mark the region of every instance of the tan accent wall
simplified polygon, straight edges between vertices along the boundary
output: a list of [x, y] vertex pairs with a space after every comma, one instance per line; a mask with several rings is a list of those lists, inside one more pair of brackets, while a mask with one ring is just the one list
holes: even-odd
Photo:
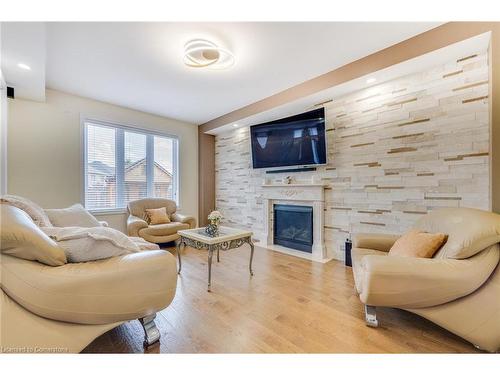
[[[491, 51], [492, 67], [490, 106], [491, 110], [492, 144], [492, 205], [494, 212], [500, 212], [500, 22], [450, 22], [380, 51], [346, 65], [274, 95], [214, 119], [200, 126], [200, 134], [241, 119], [273, 108], [291, 101], [307, 96], [334, 86], [377, 71], [468, 38], [487, 32], [492, 32]], [[216, 171], [204, 169], [202, 174], [209, 175], [214, 175]], [[213, 188], [204, 186], [209, 192]], [[213, 179], [206, 176], [206, 180]]]
[[213, 135], [205, 134], [199, 128], [199, 134], [198, 139], [199, 143], [198, 153], [199, 183], [199, 200], [198, 205], [199, 209], [198, 214], [200, 226], [207, 225], [207, 216], [215, 207], [215, 138]]
[[[8, 193], [24, 196], [38, 203], [44, 208], [58, 208], [81, 202], [83, 186], [81, 141], [82, 133], [80, 120], [82, 115], [98, 119], [116, 122], [179, 136], [180, 192], [181, 213], [197, 216], [198, 208], [198, 176], [196, 172], [198, 168], [197, 147], [198, 129], [195, 125], [145, 113], [53, 90], [46, 90], [46, 102], [39, 102], [17, 99], [9, 99], [8, 124]], [[124, 231], [127, 215], [123, 213], [109, 215], [98, 215], [99, 220], [107, 220], [112, 227]]]

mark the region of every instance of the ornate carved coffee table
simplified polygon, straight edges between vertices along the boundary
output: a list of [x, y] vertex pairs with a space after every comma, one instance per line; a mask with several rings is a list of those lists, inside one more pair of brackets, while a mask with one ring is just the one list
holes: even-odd
[[219, 255], [220, 250], [224, 251], [240, 247], [246, 243], [250, 245], [251, 254], [250, 252], [249, 271], [251, 276], [253, 276], [252, 263], [254, 251], [254, 245], [251, 239], [252, 232], [221, 226], [219, 229], [219, 235], [215, 237], [210, 237], [205, 231], [205, 227], [178, 231], [180, 237], [177, 243], [177, 252], [179, 264], [178, 274], [179, 272], [180, 274], [182, 265], [181, 260], [181, 246], [189, 246], [196, 249], [208, 249], [208, 291], [211, 292], [211, 270], [213, 253], [216, 251], [217, 255], [217, 263], [220, 260]]

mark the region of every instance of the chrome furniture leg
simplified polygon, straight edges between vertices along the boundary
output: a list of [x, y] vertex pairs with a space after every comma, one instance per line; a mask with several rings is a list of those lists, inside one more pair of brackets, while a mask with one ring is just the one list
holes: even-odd
[[208, 253], [208, 286], [207, 291], [210, 292], [211, 292], [211, 274], [212, 262], [213, 250], [212, 246], [209, 246]]
[[140, 322], [144, 330], [145, 335], [144, 342], [144, 346], [149, 346], [159, 341], [160, 339], [160, 332], [156, 326], [154, 320], [157, 314], [152, 314], [145, 317], [139, 319], [139, 323]]
[[378, 322], [376, 314], [376, 308], [375, 306], [365, 305], [365, 317], [366, 325], [370, 327], [378, 327]]
[[254, 252], [254, 245], [252, 241], [250, 239], [249, 243], [251, 250], [249, 266], [250, 275], [253, 276], [254, 274], [252, 268], [252, 264]]
[[178, 274], [180, 274], [182, 266], [181, 257], [181, 247], [183, 244], [185, 248], [185, 245], [182, 240], [181, 238], [176, 244], [176, 249], [178, 260]]

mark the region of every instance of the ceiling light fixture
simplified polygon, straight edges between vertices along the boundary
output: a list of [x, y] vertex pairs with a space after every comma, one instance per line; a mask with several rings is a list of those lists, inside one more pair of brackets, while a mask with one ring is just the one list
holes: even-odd
[[368, 84], [374, 83], [376, 80], [376, 78], [372, 77], [373, 78], [368, 78], [366, 82]]
[[25, 70], [31, 70], [31, 67], [26, 64], [22, 63], [18, 63], [17, 66], [22, 69]]
[[236, 127], [240, 126], [236, 123], [232, 125], [234, 126], [232, 127]]
[[233, 54], [228, 50], [218, 46], [214, 43], [203, 39], [195, 39], [186, 43], [184, 47], [184, 62], [187, 66], [196, 68], [225, 69], [233, 65], [235, 61]]

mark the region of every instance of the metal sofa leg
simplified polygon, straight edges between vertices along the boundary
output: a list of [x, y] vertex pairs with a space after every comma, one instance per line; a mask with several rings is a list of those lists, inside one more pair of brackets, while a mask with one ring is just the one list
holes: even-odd
[[365, 305], [365, 317], [366, 325], [370, 327], [378, 327], [378, 322], [376, 314], [376, 308], [375, 306]]
[[139, 321], [144, 329], [145, 337], [144, 342], [144, 346], [149, 346], [159, 341], [160, 337], [160, 332], [156, 326], [154, 320], [156, 316], [156, 313], [139, 319]]

